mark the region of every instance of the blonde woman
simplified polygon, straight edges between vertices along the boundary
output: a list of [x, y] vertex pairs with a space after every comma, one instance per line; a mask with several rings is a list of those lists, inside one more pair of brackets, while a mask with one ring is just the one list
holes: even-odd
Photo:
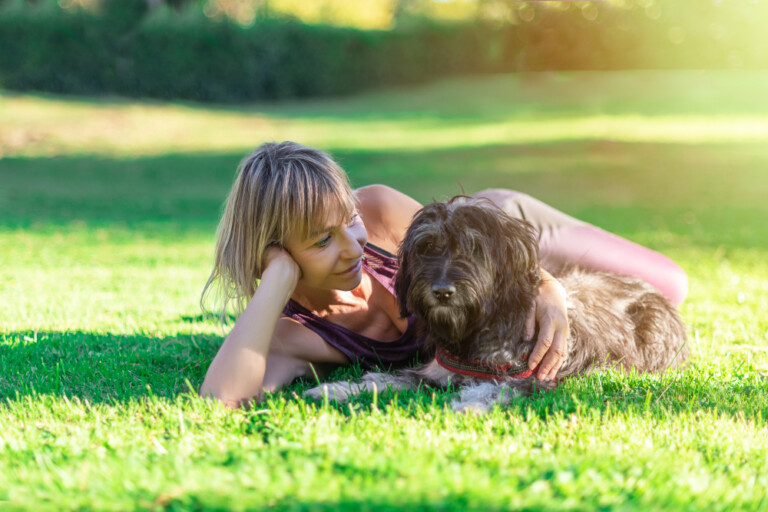
[[[357, 362], [365, 369], [378, 366], [395, 368], [406, 365], [417, 357], [426, 358], [412, 318], [401, 318], [393, 290], [397, 250], [412, 217], [422, 205], [408, 196], [382, 184], [351, 190], [345, 172], [324, 152], [292, 142], [263, 144], [242, 161], [219, 226], [214, 269], [204, 289], [201, 304], [212, 294], [219, 298], [218, 309], [233, 301], [240, 315], [209, 367], [199, 394], [215, 398], [234, 408], [268, 391], [276, 390], [301, 376], [323, 375], [336, 366]], [[687, 293], [687, 277], [680, 267], [666, 257], [566, 215], [526, 195], [509, 190], [493, 189], [476, 194], [490, 199], [511, 214], [531, 221], [538, 231], [544, 276], [534, 310], [529, 313], [526, 331], [530, 339], [538, 331], [537, 344], [528, 361], [540, 380], [554, 380], [567, 350], [568, 332], [565, 291], [547, 271], [570, 264], [642, 277], [679, 305]]]

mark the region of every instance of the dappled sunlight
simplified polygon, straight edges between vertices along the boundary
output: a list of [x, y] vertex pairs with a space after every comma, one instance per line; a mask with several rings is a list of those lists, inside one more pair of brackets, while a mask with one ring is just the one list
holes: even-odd
[[589, 140], [608, 140], [630, 142], [700, 144], [731, 142], [768, 142], [768, 111], [760, 97], [768, 85], [768, 72], [677, 71], [673, 72], [572, 72], [493, 76], [449, 81], [419, 88], [408, 94], [398, 91], [372, 93], [342, 100], [297, 101], [239, 109], [128, 101], [99, 102], [21, 95], [0, 95], [0, 156], [108, 155], [120, 158], [171, 153], [217, 153], [247, 151], [265, 141], [294, 140], [333, 151], [417, 151]]
[[174, 153], [219, 153], [237, 150], [245, 152], [265, 141], [295, 140], [329, 150], [413, 151], [591, 140], [609, 140], [627, 142], [700, 144], [742, 141], [747, 142], [768, 142], [768, 116], [713, 116], [571, 115], [546, 119], [520, 117], [513, 120], [498, 122], [470, 122], [427, 116], [415, 119], [395, 120], [349, 120], [319, 117], [286, 119], [261, 115], [232, 115], [210, 119], [161, 113], [129, 112], [116, 116], [108, 112], [86, 121], [62, 122], [55, 127], [3, 128], [0, 134], [3, 156], [41, 156], [97, 154], [128, 157]]
[[[768, 182], [763, 176], [768, 160], [768, 144], [747, 142], [708, 144], [634, 143], [600, 140], [415, 151], [334, 150], [333, 154], [349, 174], [354, 187], [380, 182], [403, 191], [422, 202], [498, 187], [521, 190], [578, 217], [618, 233], [631, 234], [640, 229], [685, 233], [696, 238], [696, 244], [758, 246], [765, 242], [759, 220], [768, 207], [764, 199], [768, 193]], [[78, 223], [88, 226], [135, 230], [178, 238], [190, 233], [203, 234], [211, 241], [221, 206], [231, 184], [236, 166], [246, 152], [235, 152], [218, 155], [187, 154], [138, 157], [71, 156], [46, 159], [43, 167], [39, 158], [16, 158], [2, 160], [3, 179], [9, 193], [1, 208], [0, 226], [13, 227], [56, 225]]]

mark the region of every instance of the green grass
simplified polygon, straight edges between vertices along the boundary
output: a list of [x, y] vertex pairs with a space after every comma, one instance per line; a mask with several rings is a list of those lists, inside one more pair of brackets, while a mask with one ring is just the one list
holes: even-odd
[[[762, 97], [768, 83], [768, 72], [625, 72], [482, 77], [334, 100], [226, 108], [12, 95], [0, 96], [0, 411], [0, 509], [106, 510], [271, 509], [284, 510], [636, 510], [768, 510], [768, 232], [764, 226], [768, 213], [768, 109]], [[329, 148], [348, 171], [354, 184], [387, 183], [423, 201], [498, 186], [523, 190], [577, 216], [670, 255], [688, 271], [692, 289], [682, 311], [693, 345], [690, 368], [660, 376], [601, 373], [564, 383], [557, 391], [523, 398], [482, 417], [458, 415], [446, 408], [453, 392], [365, 395], [346, 405], [308, 403], [297, 397], [311, 382], [300, 382], [249, 411], [229, 411], [194, 394], [227, 330], [202, 318], [196, 302], [211, 266], [213, 236], [219, 210], [241, 156], [264, 140], [293, 139]], [[339, 379], [361, 374], [355, 368], [338, 370]]]

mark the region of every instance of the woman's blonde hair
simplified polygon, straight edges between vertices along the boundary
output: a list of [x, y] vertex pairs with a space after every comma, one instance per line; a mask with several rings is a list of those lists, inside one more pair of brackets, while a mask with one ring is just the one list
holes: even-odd
[[234, 302], [234, 312], [241, 313], [254, 293], [262, 270], [264, 252], [271, 245], [284, 246], [286, 238], [294, 233], [305, 238], [316, 229], [325, 225], [331, 215], [344, 214], [347, 219], [355, 210], [355, 199], [344, 170], [325, 152], [293, 142], [263, 143], [240, 163], [235, 180], [227, 200], [217, 233], [214, 268], [202, 292], [200, 303], [205, 312], [209, 296], [213, 293], [215, 305], [212, 310], [218, 312], [223, 320], [230, 303]]

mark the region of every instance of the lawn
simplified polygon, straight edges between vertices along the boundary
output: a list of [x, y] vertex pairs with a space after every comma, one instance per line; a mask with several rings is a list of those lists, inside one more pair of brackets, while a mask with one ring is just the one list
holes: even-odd
[[[768, 72], [636, 71], [615, 73], [583, 72], [478, 77], [336, 99], [231, 107], [0, 94], [0, 509], [127, 510], [251, 509], [300, 510], [681, 510], [768, 510], [768, 188]], [[520, 189], [583, 219], [670, 255], [690, 274], [690, 295], [681, 308], [693, 346], [690, 367], [660, 376], [624, 375], [607, 371], [566, 382], [556, 391], [519, 399], [482, 417], [455, 414], [447, 408], [452, 392], [365, 395], [347, 405], [307, 403], [297, 395], [312, 383], [299, 382], [248, 411], [229, 411], [194, 394], [228, 329], [202, 317], [197, 300], [211, 268], [215, 226], [238, 161], [259, 142], [290, 139], [326, 148], [343, 164], [355, 186], [384, 182], [424, 202], [494, 186]], [[360, 375], [357, 369], [341, 369], [338, 378]]]

